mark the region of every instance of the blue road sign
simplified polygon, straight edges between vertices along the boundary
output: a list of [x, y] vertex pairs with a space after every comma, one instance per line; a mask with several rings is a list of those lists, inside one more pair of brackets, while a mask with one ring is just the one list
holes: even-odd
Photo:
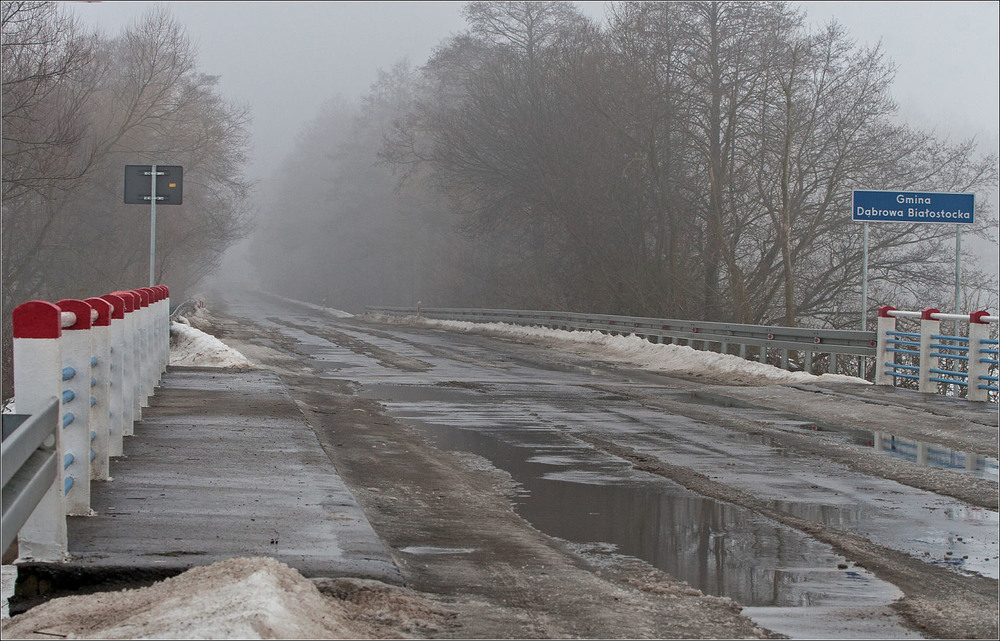
[[858, 222], [948, 223], [969, 224], [974, 223], [974, 213], [975, 199], [973, 194], [934, 193], [882, 191], [857, 191], [853, 191], [852, 220]]

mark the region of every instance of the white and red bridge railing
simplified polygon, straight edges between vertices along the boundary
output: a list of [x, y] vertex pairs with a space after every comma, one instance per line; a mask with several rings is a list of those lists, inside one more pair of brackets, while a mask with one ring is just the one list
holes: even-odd
[[[916, 311], [897, 310], [890, 306], [880, 307], [878, 316], [875, 384], [894, 385], [900, 381], [913, 381], [921, 393], [949, 393], [957, 396], [960, 389], [966, 389], [966, 399], [974, 401], [987, 401], [991, 392], [995, 396], [998, 391], [998, 341], [996, 337], [998, 318], [982, 310], [965, 315], [942, 313], [933, 308]], [[942, 333], [941, 321], [954, 323], [955, 331], [950, 334]], [[903, 320], [909, 327], [897, 327], [897, 320]], [[962, 327], [967, 327], [966, 335], [961, 334]]]
[[90, 498], [91, 480], [109, 480], [109, 459], [123, 454], [123, 437], [133, 435], [133, 423], [139, 419], [169, 361], [169, 289], [165, 286], [155, 286], [79, 300], [30, 301], [13, 309], [13, 341], [15, 414], [4, 416], [2, 463], [3, 483], [2, 545], [5, 550], [17, 535], [20, 557], [43, 561], [62, 560], [67, 552], [66, 515], [91, 515]]

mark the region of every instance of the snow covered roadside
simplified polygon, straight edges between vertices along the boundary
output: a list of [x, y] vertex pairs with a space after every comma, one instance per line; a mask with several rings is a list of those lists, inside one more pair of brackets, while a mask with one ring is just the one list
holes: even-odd
[[186, 318], [180, 316], [178, 321], [172, 322], [170, 332], [171, 337], [170, 356], [169, 364], [176, 366], [190, 366], [232, 368], [250, 368], [254, 366], [244, 355], [228, 346], [217, 338], [190, 325]]
[[652, 343], [635, 335], [614, 336], [595, 331], [571, 331], [497, 323], [479, 323], [430, 319], [419, 317], [380, 316], [378, 322], [418, 325], [462, 332], [490, 334], [531, 341], [543, 341], [603, 361], [666, 373], [707, 376], [728, 383], [753, 385], [819, 381], [870, 384], [863, 379], [846, 375], [823, 374], [818, 376], [805, 372], [791, 372], [770, 365], [748, 360], [732, 355], [699, 350], [686, 346]]
[[301, 306], [323, 313], [327, 314], [336, 318], [353, 318], [354, 314], [337, 309], [306, 302], [300, 300], [287, 298], [268, 292], [266, 295], [286, 302]]

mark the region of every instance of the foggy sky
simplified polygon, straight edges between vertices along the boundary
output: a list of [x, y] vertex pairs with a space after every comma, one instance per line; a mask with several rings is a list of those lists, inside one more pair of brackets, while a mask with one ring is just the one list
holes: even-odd
[[[220, 89], [229, 99], [250, 104], [254, 120], [251, 178], [265, 178], [293, 148], [295, 137], [317, 115], [322, 104], [333, 97], [356, 98], [366, 93], [377, 72], [406, 57], [414, 67], [422, 64], [445, 38], [464, 29], [460, 2], [284, 2], [165, 2], [174, 16], [181, 22], [198, 47], [202, 72], [221, 76]], [[894, 91], [903, 119], [955, 141], [976, 136], [986, 152], [1000, 152], [1000, 69], [999, 4], [995, 2], [806, 2], [807, 20], [817, 26], [835, 17], [860, 44], [876, 44], [881, 38], [885, 51], [899, 66]], [[66, 3], [87, 23], [111, 35], [142, 13], [150, 2], [100, 2], [96, 3]], [[603, 18], [605, 2], [578, 2], [582, 9], [593, 18]]]
[[[321, 105], [333, 98], [357, 99], [366, 93], [380, 69], [387, 69], [405, 57], [413, 66], [421, 66], [445, 39], [465, 29], [461, 2], [283, 2], [164, 2], [198, 47], [201, 71], [220, 76], [220, 90], [228, 99], [250, 105], [253, 119], [249, 177], [263, 185], [294, 147], [296, 137], [319, 113]], [[1000, 3], [992, 2], [800, 2], [810, 24], [817, 28], [836, 18], [862, 46], [882, 43], [884, 52], [898, 67], [893, 90], [902, 120], [956, 143], [975, 137], [982, 153], [1000, 154]], [[144, 2], [65, 3], [89, 25], [112, 35], [151, 6]], [[1000, 259], [993, 248], [972, 238], [970, 244], [994, 273], [1000, 272]], [[576, 2], [587, 15], [599, 20], [604, 16], [605, 2]], [[987, 194], [977, 194], [977, 202], [990, 202], [997, 209], [998, 188]]]

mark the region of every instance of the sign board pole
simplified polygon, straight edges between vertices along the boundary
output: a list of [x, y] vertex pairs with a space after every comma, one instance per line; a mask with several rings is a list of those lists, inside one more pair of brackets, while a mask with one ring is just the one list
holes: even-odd
[[861, 330], [866, 332], [867, 318], [867, 301], [868, 279], [868, 255], [869, 237], [868, 222], [863, 222], [863, 261], [862, 284], [862, 307]]
[[[861, 330], [866, 332], [867, 324], [868, 262], [869, 233], [868, 222], [863, 222], [863, 260], [862, 283], [862, 289]], [[859, 357], [858, 362], [859, 372], [858, 376], [865, 379], [865, 372], [867, 364], [865, 357]]]
[[155, 235], [156, 229], [156, 206], [157, 196], [156, 192], [157, 178], [157, 164], [151, 165], [151, 221], [150, 244], [150, 256], [149, 287], [155, 286], [155, 245], [156, 239]]
[[954, 314], [961, 314], [960, 303], [961, 273], [960, 255], [961, 247], [961, 226], [956, 225], [956, 261], [955, 292], [955, 303]]

